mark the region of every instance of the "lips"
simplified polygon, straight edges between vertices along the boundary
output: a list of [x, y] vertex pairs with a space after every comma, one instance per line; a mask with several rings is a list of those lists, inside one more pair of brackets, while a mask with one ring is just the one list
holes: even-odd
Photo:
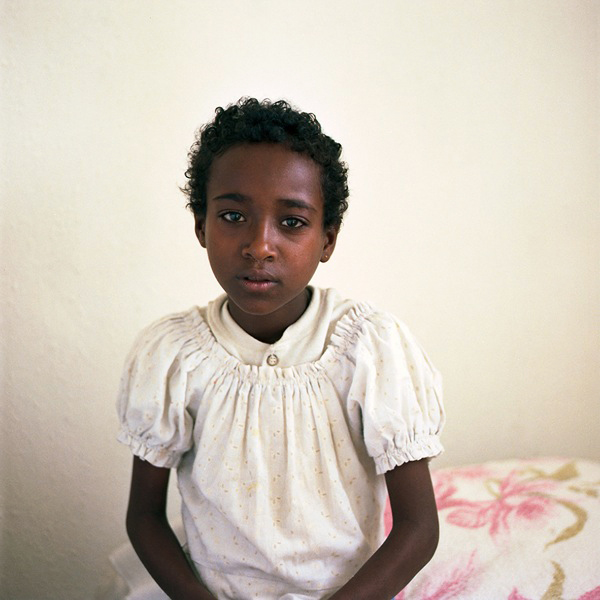
[[276, 283], [276, 277], [267, 271], [259, 270], [254, 270], [242, 273], [238, 275], [238, 279], [255, 283]]
[[265, 291], [277, 284], [277, 280], [275, 276], [268, 271], [260, 270], [252, 270], [240, 274], [236, 277], [242, 284], [244, 288], [250, 291]]

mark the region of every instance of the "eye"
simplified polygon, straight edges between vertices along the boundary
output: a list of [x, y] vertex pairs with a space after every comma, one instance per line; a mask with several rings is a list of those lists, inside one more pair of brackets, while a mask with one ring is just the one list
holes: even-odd
[[221, 214], [220, 217], [227, 222], [234, 223], [241, 222], [245, 220], [243, 216], [240, 212], [234, 211], [228, 211]]
[[285, 227], [297, 229], [302, 227], [306, 225], [307, 224], [303, 221], [295, 217], [288, 217], [282, 221], [282, 223]]

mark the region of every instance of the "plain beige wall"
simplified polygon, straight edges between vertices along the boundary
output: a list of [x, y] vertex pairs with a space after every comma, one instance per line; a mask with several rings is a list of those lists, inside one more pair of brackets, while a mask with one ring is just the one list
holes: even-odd
[[570, 0], [405, 2], [394, 0], [219, 1], [171, 0], [14, 0], [1, 3], [2, 131], [2, 424], [1, 439], [2, 597], [16, 600], [37, 598], [70, 600], [91, 597], [110, 550], [125, 539], [123, 521], [131, 456], [116, 443], [114, 400], [123, 358], [139, 329], [162, 314], [206, 302], [219, 293], [178, 191], [195, 127], [211, 118], [214, 107], [247, 95], [288, 99], [317, 114], [327, 132], [342, 142], [350, 169], [351, 207], [333, 260], [319, 271], [314, 281], [387, 308], [408, 322], [445, 376], [448, 423], [444, 438], [448, 452], [433, 465], [458, 464], [512, 456], [571, 455], [600, 459], [599, 280], [599, 2]]

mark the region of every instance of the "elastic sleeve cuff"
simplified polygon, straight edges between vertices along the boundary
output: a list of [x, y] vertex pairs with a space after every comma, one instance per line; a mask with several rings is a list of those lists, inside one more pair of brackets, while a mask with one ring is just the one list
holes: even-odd
[[424, 458], [432, 458], [441, 454], [444, 450], [438, 436], [433, 434], [420, 437], [412, 441], [407, 445], [401, 448], [393, 446], [385, 452], [374, 458], [377, 474], [383, 474], [404, 463], [423, 459]]
[[146, 442], [134, 436], [128, 430], [121, 429], [117, 437], [118, 441], [129, 447], [133, 454], [143, 460], [148, 462], [157, 467], [166, 468], [176, 468], [180, 461], [181, 455], [170, 450], [160, 447], [154, 447], [148, 446]]

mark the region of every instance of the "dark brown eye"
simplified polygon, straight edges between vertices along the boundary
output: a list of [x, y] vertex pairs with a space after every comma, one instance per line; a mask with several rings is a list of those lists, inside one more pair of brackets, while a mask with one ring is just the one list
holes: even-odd
[[237, 223], [245, 220], [242, 214], [236, 211], [228, 211], [220, 215], [222, 219], [228, 222], [235, 223]]
[[299, 228], [305, 225], [305, 223], [299, 219], [294, 217], [290, 217], [285, 219], [281, 222], [287, 227], [292, 228]]

